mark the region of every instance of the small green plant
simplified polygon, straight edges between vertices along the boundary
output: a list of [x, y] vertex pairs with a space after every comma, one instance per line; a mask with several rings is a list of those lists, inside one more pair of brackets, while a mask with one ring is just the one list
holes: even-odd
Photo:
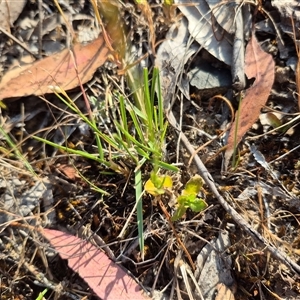
[[[177, 197], [177, 207], [175, 212], [170, 221], [176, 221], [180, 219], [185, 213], [188, 208], [195, 212], [199, 212], [203, 210], [207, 207], [207, 203], [202, 199], [197, 197], [198, 194], [202, 188], [203, 184], [203, 179], [198, 175], [196, 175], [187, 182], [185, 187], [180, 196]], [[158, 175], [152, 172], [150, 178], [145, 185], [145, 191], [153, 196], [157, 197], [171, 191], [173, 185], [172, 180], [170, 176], [164, 176]]]
[[172, 221], [176, 221], [180, 219], [185, 213], [187, 209], [188, 208], [189, 208], [194, 212], [199, 212], [203, 210], [207, 207], [207, 203], [202, 199], [197, 197], [197, 196], [201, 189], [203, 185], [203, 179], [198, 175], [196, 175], [190, 179], [186, 184], [184, 189], [181, 194], [177, 199], [178, 206], [174, 214], [171, 219]]
[[[101, 102], [97, 112], [92, 113], [89, 107], [91, 100], [97, 105], [95, 99], [91, 98], [89, 102], [82, 86], [83, 95], [87, 106], [88, 116], [81, 112], [69, 96], [58, 87], [53, 88], [56, 95], [77, 115], [89, 126], [95, 137], [97, 153], [88, 153], [84, 151], [70, 148], [36, 137], [36, 139], [69, 153], [76, 154], [96, 161], [120, 174], [124, 170], [117, 161], [122, 161], [134, 167], [135, 190], [138, 230], [141, 255], [142, 259], [144, 254], [142, 197], [144, 189], [143, 184], [142, 168], [145, 163], [151, 164], [155, 175], [161, 168], [178, 172], [178, 168], [164, 162], [165, 138], [168, 124], [164, 117], [163, 101], [160, 82], [159, 70], [154, 67], [151, 80], [147, 68], [142, 69], [140, 64], [132, 63], [131, 46], [125, 43], [125, 31], [119, 29], [124, 26], [116, 26], [115, 18], [119, 13], [117, 4], [108, 2], [98, 7], [107, 25], [103, 33], [105, 38], [107, 31], [115, 42], [114, 47], [119, 60], [127, 66], [124, 70], [123, 74], [132, 93], [132, 98], [127, 97], [121, 89], [117, 91], [107, 91], [105, 102], [108, 106], [114, 128], [104, 131], [99, 128], [99, 120], [109, 113], [104, 111]], [[146, 0], [136, 2], [143, 5], [142, 9], [149, 22], [150, 32], [153, 27], [151, 15], [148, 10], [150, 6]], [[98, 22], [102, 26], [102, 21], [95, 1], [92, 2]], [[153, 33], [152, 33], [152, 42], [156, 41]], [[109, 41], [105, 39], [107, 46], [111, 46]]]
[[[130, 102], [125, 103], [125, 98], [120, 97], [120, 107], [121, 123], [116, 121], [115, 122], [119, 134], [116, 138], [120, 144], [122, 144], [134, 161], [137, 166], [134, 171], [135, 177], [138, 227], [139, 237], [139, 241], [142, 260], [144, 256], [143, 224], [142, 201], [141, 202], [143, 190], [141, 168], [145, 162], [150, 162], [154, 168], [152, 174], [157, 174], [161, 167], [168, 170], [177, 172], [178, 170], [175, 166], [168, 164], [163, 161], [163, 150], [165, 146], [165, 139], [167, 128], [167, 123], [164, 119], [163, 99], [161, 93], [161, 88], [158, 68], [154, 68], [152, 76], [152, 81], [149, 89], [149, 82], [148, 71], [145, 67], [143, 70], [143, 82], [141, 82], [138, 67], [133, 67], [127, 71], [127, 82], [134, 92], [135, 106]], [[136, 133], [135, 137], [129, 132], [127, 124], [129, 124], [126, 111], [130, 114], [130, 119], [133, 123]], [[158, 185], [158, 177], [152, 175], [154, 183]]]
[[[155, 67], [150, 81], [147, 68], [143, 69], [143, 76], [138, 76], [138, 67], [133, 67], [127, 71], [127, 81], [133, 92], [134, 103], [119, 91], [112, 94], [107, 93], [107, 97], [106, 102], [112, 107], [111, 112], [113, 115], [112, 121], [114, 125], [114, 129], [105, 133], [99, 129], [99, 119], [105, 118], [104, 106], [100, 103], [98, 111], [88, 117], [83, 113], [80, 110], [64, 91], [60, 90], [59, 87], [54, 88], [54, 92], [66, 105], [70, 109], [88, 125], [95, 136], [97, 153], [89, 153], [83, 150], [73, 149], [63, 145], [59, 145], [45, 139], [37, 137], [34, 138], [68, 153], [76, 154], [83, 157], [94, 160], [120, 174], [123, 170], [115, 160], [120, 159], [129, 164], [135, 166], [134, 171], [137, 214], [140, 249], [142, 257], [144, 252], [143, 229], [143, 211], [142, 206], [143, 184], [142, 167], [146, 162], [151, 164], [155, 175], [162, 168], [170, 171], [177, 172], [179, 168], [164, 162], [164, 156], [165, 138], [168, 124], [164, 117], [163, 101], [161, 93], [159, 74], [159, 70]], [[93, 103], [95, 106], [95, 99], [92, 98]]]
[[147, 180], [144, 187], [146, 192], [156, 197], [157, 196], [162, 195], [167, 191], [165, 190], [170, 189], [171, 190], [173, 186], [173, 182], [171, 177], [167, 175], [159, 175], [152, 171], [150, 175], [150, 179]]
[[44, 289], [42, 293], [41, 291], [36, 299], [37, 300], [43, 300], [44, 298], [44, 297], [48, 291], [48, 289]]
[[23, 155], [14, 141], [10, 136], [8, 133], [7, 134], [1, 125], [0, 127], [0, 135], [4, 137], [5, 140], [7, 145], [10, 149], [3, 148], [2, 152], [7, 152], [7, 154], [13, 152], [15, 157], [19, 162], [23, 163], [24, 167], [33, 175], [35, 176], [36, 175], [34, 170], [32, 166], [30, 164], [25, 156]]

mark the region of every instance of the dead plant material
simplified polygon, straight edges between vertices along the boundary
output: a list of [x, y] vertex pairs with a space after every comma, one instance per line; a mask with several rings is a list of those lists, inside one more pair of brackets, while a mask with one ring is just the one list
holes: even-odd
[[148, 2], [146, 1], [142, 1], [142, 3], [138, 5], [142, 12], [142, 13], [147, 20], [148, 21], [149, 29], [149, 34], [151, 45], [153, 55], [155, 55], [155, 41], [156, 39], [154, 25], [152, 15], [152, 11]]
[[132, 277], [123, 270], [120, 266], [109, 259], [104, 252], [98, 249], [93, 245], [74, 236], [55, 230], [43, 229], [42, 234], [51, 241], [51, 243], [59, 253], [63, 259], [68, 259], [69, 266], [75, 271], [79, 273], [81, 277], [85, 279], [97, 295], [104, 299], [130, 299], [134, 298], [140, 300], [149, 298], [142, 290]]
[[[29, 65], [25, 65], [18, 68], [13, 69], [5, 74], [0, 83], [1, 99], [16, 97], [22, 97], [30, 95], [42, 95], [48, 93], [53, 93], [53, 86], [57, 86], [62, 90], [69, 90], [79, 86], [80, 81], [84, 84], [91, 79], [96, 69], [105, 63], [109, 54], [109, 50], [106, 46], [102, 36], [85, 46], [76, 43], [71, 52], [68, 48], [56, 54], [35, 62]], [[76, 58], [74, 62], [73, 56]], [[78, 75], [80, 80], [78, 80]]]
[[194, 271], [196, 270], [195, 265], [188, 251], [181, 240], [177, 233], [173, 224], [171, 220], [170, 214], [168, 212], [161, 199], [159, 198], [158, 202], [162, 210], [167, 218], [169, 225], [172, 229], [177, 241], [186, 255], [188, 259], [193, 270]]
[[275, 63], [271, 55], [263, 51], [256, 38], [254, 32], [252, 32], [252, 36], [247, 46], [245, 57], [246, 61], [245, 66], [245, 72], [248, 78], [255, 78], [254, 84], [246, 91], [245, 96], [240, 105], [239, 111], [236, 114], [234, 123], [233, 123], [229, 134], [227, 148], [225, 154], [224, 167], [227, 168], [230, 159], [237, 145], [245, 134], [258, 118], [262, 107], [265, 105], [270, 93], [274, 81], [275, 71]]
[[[269, 251], [273, 257], [277, 259], [287, 266], [294, 273], [300, 276], [300, 266], [291, 259], [284, 253], [283, 253], [272, 245], [259, 233], [248, 224], [238, 213], [233, 207], [231, 207], [225, 199], [219, 192], [216, 186], [212, 177], [198, 155], [194, 156], [194, 160], [200, 175], [208, 186], [219, 202], [228, 214], [232, 216], [233, 219], [244, 231], [261, 244], [265, 246], [267, 251]], [[171, 125], [181, 133], [181, 140], [188, 152], [192, 155], [195, 151], [193, 147], [186, 136], [180, 130], [173, 113], [172, 109], [169, 109], [167, 116], [169, 121]]]
[[[212, 104], [212, 101], [215, 99], [224, 101], [228, 106], [231, 112], [231, 119], [230, 124], [233, 124], [234, 118], [234, 110], [232, 105], [230, 101], [225, 97], [221, 95], [216, 95], [209, 100], [209, 106], [213, 105]], [[215, 138], [210, 140], [197, 148], [193, 154], [190, 158], [188, 162], [189, 167], [190, 166], [193, 160], [195, 155], [197, 155], [200, 151], [206, 147], [214, 141], [220, 138], [224, 133], [223, 131]], [[218, 151], [214, 156], [215, 158], [218, 154], [219, 156], [220, 151], [224, 151], [222, 149]]]
[[[127, 50], [125, 34], [124, 22], [121, 18], [120, 13], [120, 9], [118, 1], [98, 1], [98, 8], [95, 0], [92, 1], [92, 2], [96, 17], [102, 29], [103, 35], [106, 45], [112, 53], [114, 57], [115, 61], [117, 65], [121, 66], [121, 61], [125, 58], [125, 54]], [[99, 11], [103, 17], [103, 21], [100, 16]], [[105, 27], [103, 23], [105, 21]]]
[[295, 72], [296, 84], [297, 91], [298, 107], [299, 112], [300, 110], [300, 48], [299, 41], [297, 41], [296, 29], [295, 26], [294, 22], [293, 17], [291, 17], [291, 21], [293, 30], [294, 40], [297, 57], [298, 58]]

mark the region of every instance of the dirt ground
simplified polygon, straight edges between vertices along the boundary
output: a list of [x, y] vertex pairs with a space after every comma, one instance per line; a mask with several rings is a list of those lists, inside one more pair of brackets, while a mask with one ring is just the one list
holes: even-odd
[[[152, 195], [144, 193], [142, 198], [145, 248], [143, 261], [139, 248], [137, 222], [135, 209], [136, 191], [134, 176], [135, 165], [129, 156], [119, 156], [107, 146], [106, 159], [115, 170], [82, 155], [70, 153], [64, 147], [95, 155], [97, 142], [94, 134], [76, 113], [69, 108], [53, 93], [38, 95], [30, 92], [14, 91], [1, 103], [0, 182], [0, 299], [39, 299], [39, 293], [45, 291], [44, 299], [100, 299], [89, 286], [87, 278], [82, 278], [68, 266], [68, 262], [57, 255], [49, 243], [39, 232], [38, 228], [46, 227], [77, 235], [85, 230], [100, 237], [103, 244], [109, 247], [119, 264], [129, 271], [148, 292], [162, 293], [154, 299], [224, 299], [229, 300], [300, 299], [300, 238], [299, 214], [300, 208], [300, 156], [299, 99], [298, 31], [300, 19], [287, 8], [284, 15], [275, 5], [276, 0], [253, 3], [249, 9], [258, 42], [275, 63], [274, 82], [258, 117], [247, 131], [238, 147], [235, 166], [224, 169], [224, 147], [227, 138], [225, 132], [229, 126], [232, 115], [230, 108], [236, 111], [239, 106], [237, 94], [244, 96], [254, 83], [254, 78], [247, 78], [245, 87], [238, 93], [232, 86], [230, 67], [194, 42], [188, 47], [197, 49], [186, 60], [180, 70], [181, 84], [178, 78], [174, 82], [174, 95], [171, 110], [182, 132], [170, 122], [167, 130], [163, 161], [178, 166], [179, 172], [163, 171], [173, 178], [173, 195], [179, 195], [188, 181], [199, 172], [205, 182], [198, 196], [208, 204], [206, 209], [198, 213], [188, 209], [182, 218], [170, 225], [169, 218], [175, 211], [174, 199], [167, 193], [161, 197], [162, 206]], [[83, 44], [91, 42], [99, 35], [102, 27], [97, 24], [92, 1], [60, 1], [60, 6], [70, 22], [65, 22], [54, 1], [24, 1], [24, 6], [8, 26], [5, 22], [0, 23], [0, 73], [2, 81], [12, 68], [49, 57], [73, 44], [70, 33], [73, 29], [78, 41]], [[151, 78], [153, 67], [160, 58], [164, 63], [165, 79], [175, 66], [160, 54], [159, 48], [166, 39], [169, 28], [187, 16], [180, 6], [166, 7], [158, 0], [150, 2], [155, 40], [154, 46], [148, 18], [143, 14], [143, 9], [133, 1], [118, 1], [119, 17], [126, 31], [127, 43], [119, 54], [128, 51], [126, 45], [134, 45], [137, 59], [145, 55]], [[86, 95], [98, 101], [90, 103], [93, 114], [97, 115], [97, 127], [105, 134], [117, 132], [114, 122], [116, 114], [115, 103], [107, 105], [105, 114], [99, 114], [97, 105], [106, 101], [108, 94], [115, 95], [122, 92], [133, 103], [133, 92], [117, 62], [107, 58], [84, 86]], [[190, 82], [190, 70], [206, 69], [212, 78], [215, 72], [221, 76], [219, 85], [199, 87]], [[81, 88], [75, 87], [66, 92], [84, 114], [89, 114]], [[184, 141], [183, 135], [204, 165], [210, 177], [204, 177]], [[150, 160], [141, 167], [143, 184], [149, 179], [153, 166]], [[115, 38], [110, 30], [115, 28], [105, 13], [101, 13], [113, 47]], [[59, 150], [32, 137], [37, 136], [61, 145]], [[230, 106], [223, 100], [212, 98], [219, 94], [229, 99]], [[9, 91], [2, 86], [0, 96], [9, 95]], [[171, 88], [162, 81], [162, 90]], [[133, 125], [129, 124], [133, 136], [136, 132]], [[4, 19], [5, 12], [0, 10], [0, 18]], [[209, 184], [210, 179], [218, 194]], [[199, 287], [203, 295], [196, 292]], [[187, 91], [183, 82], [189, 86]]]

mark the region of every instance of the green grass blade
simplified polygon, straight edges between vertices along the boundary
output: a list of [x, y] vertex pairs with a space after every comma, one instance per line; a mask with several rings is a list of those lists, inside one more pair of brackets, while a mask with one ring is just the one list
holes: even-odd
[[153, 119], [155, 131], [155, 133], [158, 133], [159, 131], [158, 116], [157, 106], [156, 108], [154, 105], [153, 110]]
[[58, 98], [63, 102], [72, 110], [94, 131], [97, 145], [100, 156], [102, 160], [104, 157], [103, 149], [101, 141], [99, 138], [99, 136], [110, 145], [115, 149], [119, 151], [118, 146], [114, 141], [114, 140], [107, 135], [102, 133], [98, 128], [96, 123], [94, 120], [90, 120], [85, 114], [83, 114], [75, 104], [68, 96], [64, 91], [62, 92], [66, 99], [61, 96], [60, 94], [56, 93], [55, 93]]
[[151, 98], [149, 88], [149, 86], [148, 69], [146, 68], [143, 69], [144, 87], [144, 99], [143, 104], [145, 107], [145, 109], [147, 116], [146, 124], [145, 125], [147, 126], [149, 139], [153, 141], [154, 137], [153, 120], [153, 105], [151, 102]]
[[159, 167], [169, 171], [176, 172], [180, 171], [178, 170], [180, 169], [175, 166], [162, 161], [157, 161], [157, 163]]
[[127, 143], [122, 140], [123, 139], [118, 136], [116, 136], [116, 138], [125, 150], [127, 153], [137, 165], [138, 161], [138, 157], [133, 155], [132, 151], [128, 148]]
[[157, 76], [155, 72], [155, 68], [153, 71], [152, 77], [151, 90], [151, 103], [154, 107], [155, 90], [156, 86]]
[[140, 119], [136, 113], [136, 110], [129, 110], [129, 113], [131, 118], [133, 122], [134, 128], [137, 133], [138, 138], [140, 139], [141, 143], [146, 144], [145, 134], [142, 130], [142, 124], [144, 124], [143, 120]]
[[15, 154], [19, 161], [21, 161], [24, 165], [27, 170], [34, 175], [36, 175], [35, 171], [34, 170], [26, 158], [24, 157], [15, 144], [8, 134], [3, 129], [1, 125], [0, 127], [0, 133], [4, 136], [7, 143], [12, 150]]
[[119, 98], [120, 104], [120, 111], [122, 124], [124, 131], [127, 131], [128, 133], [128, 124], [126, 110], [125, 101], [123, 96], [121, 94]]
[[143, 211], [142, 198], [143, 192], [142, 175], [141, 168], [137, 168], [134, 173], [135, 175], [135, 190], [137, 206], [137, 221], [138, 229], [139, 245], [141, 254], [142, 262], [144, 259], [144, 242], [143, 223]]
[[109, 196], [110, 194], [104, 190], [100, 188], [95, 185], [85, 177], [83, 176], [82, 175], [80, 172], [78, 172], [79, 176], [87, 183], [90, 185], [88, 186], [92, 188], [91, 189], [95, 191], [100, 193], [101, 194]]
[[37, 298], [35, 299], [38, 300], [43, 300], [44, 298], [44, 297], [48, 291], [47, 287], [46, 289], [45, 289], [41, 292], [39, 294]]
[[32, 137], [37, 140], [53, 147], [57, 149], [65, 151], [65, 152], [73, 154], [90, 159], [96, 161], [105, 165], [108, 167], [109, 167], [109, 162], [106, 161], [99, 158], [95, 155], [84, 151], [68, 148], [68, 147], [57, 144], [45, 139], [35, 136]]
[[158, 112], [159, 128], [162, 130], [164, 127], [164, 106], [163, 99], [161, 91], [161, 86], [159, 72], [159, 70], [156, 66], [153, 71], [153, 77], [155, 77], [156, 89], [155, 88], [156, 92], [158, 101]]
[[158, 154], [160, 153], [155, 149], [148, 146], [150, 145], [144, 144], [140, 142], [133, 136], [128, 132], [124, 131], [120, 124], [116, 121], [115, 124], [122, 132], [126, 137], [128, 139], [139, 148], [144, 150], [147, 151]]
[[[104, 153], [102, 145], [100, 138], [98, 134], [95, 134], [95, 138], [96, 142], [99, 155], [100, 159], [103, 160], [104, 160]], [[95, 127], [97, 127], [95, 119], [94, 118], [92, 122]]]

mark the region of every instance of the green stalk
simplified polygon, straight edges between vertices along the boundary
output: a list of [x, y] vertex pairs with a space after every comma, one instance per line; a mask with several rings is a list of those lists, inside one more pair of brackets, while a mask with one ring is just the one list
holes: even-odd
[[136, 168], [134, 172], [135, 178], [135, 190], [137, 206], [137, 221], [138, 229], [139, 245], [141, 254], [142, 262], [144, 259], [144, 242], [143, 221], [143, 209], [142, 200], [143, 190], [142, 177], [141, 166], [143, 163]]
[[[155, 79], [156, 86], [154, 86], [155, 89], [157, 94], [158, 102], [158, 112], [159, 126], [160, 130], [163, 130], [165, 126], [166, 123], [167, 125], [167, 121], [164, 125], [164, 112], [163, 99], [161, 90], [161, 86], [159, 72], [159, 70], [156, 66], [153, 71], [153, 75]], [[165, 135], [165, 133], [163, 136], [164, 139]], [[153, 92], [154, 94], [154, 91]]]
[[108, 162], [99, 158], [93, 154], [91, 154], [87, 152], [71, 148], [57, 144], [45, 139], [35, 136], [33, 136], [33, 138], [44, 143], [49, 145], [57, 149], [62, 150], [68, 153], [74, 154], [89, 159], [96, 161], [99, 163], [103, 164], [108, 167], [110, 166]]
[[[148, 128], [148, 135], [147, 133], [148, 139], [152, 142], [153, 142], [155, 138], [154, 137], [153, 118], [153, 111], [154, 103], [152, 103], [150, 95], [149, 86], [148, 69], [146, 68], [143, 69], [144, 87], [144, 104], [147, 116], [146, 124], [145, 124]], [[154, 99], [154, 94], [153, 97]]]
[[28, 171], [34, 175], [36, 175], [35, 171], [34, 170], [30, 164], [25, 157], [24, 157], [15, 144], [8, 134], [3, 130], [2, 126], [0, 126], [0, 133], [4, 136], [7, 143], [12, 150], [15, 154], [19, 161], [21, 161], [24, 165]]

